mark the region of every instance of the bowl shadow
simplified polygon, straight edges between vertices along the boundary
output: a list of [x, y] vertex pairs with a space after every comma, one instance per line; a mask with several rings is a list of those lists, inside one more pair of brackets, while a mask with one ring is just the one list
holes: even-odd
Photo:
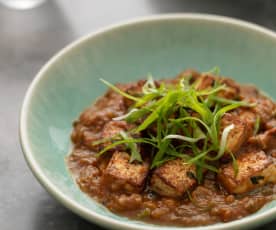
[[215, 0], [169, 0], [171, 1], [163, 0], [149, 0], [149, 5], [155, 13], [195, 12], [200, 13], [216, 14], [221, 15], [237, 18], [249, 21], [262, 25], [272, 29], [276, 29], [276, 5], [274, 0]]

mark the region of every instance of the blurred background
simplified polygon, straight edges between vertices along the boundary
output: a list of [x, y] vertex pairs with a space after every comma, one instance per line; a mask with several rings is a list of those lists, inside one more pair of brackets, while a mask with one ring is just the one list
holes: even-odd
[[[253, 22], [276, 31], [276, 0], [118, 0], [114, 1], [108, 0], [79, 0], [75, 1], [61, 0], [48, 0], [37, 7], [27, 10], [13, 10], [2, 5], [0, 0], [0, 116], [0, 183], [0, 230], [12, 230], [16, 229], [25, 230], [50, 230], [78, 230], [103, 229], [89, 223], [67, 210], [51, 197], [38, 183], [32, 175], [23, 158], [18, 139], [18, 123], [20, 107], [27, 88], [37, 72], [48, 59], [63, 47], [81, 36], [111, 24], [120, 22], [127, 19], [132, 19], [136, 17], [167, 13], [193, 12], [215, 14], [233, 17]], [[276, 229], [276, 221], [259, 228], [269, 230]]]

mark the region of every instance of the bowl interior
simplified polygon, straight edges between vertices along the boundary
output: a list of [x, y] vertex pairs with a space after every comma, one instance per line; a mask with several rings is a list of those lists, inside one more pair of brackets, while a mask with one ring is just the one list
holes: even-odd
[[[157, 20], [148, 20], [117, 27], [84, 39], [60, 54], [43, 69], [29, 91], [23, 107], [24, 118], [21, 133], [22, 142], [27, 158], [32, 158], [32, 162], [43, 176], [47, 179], [52, 189], [57, 190], [68, 198], [83, 207], [94, 212], [122, 221], [131, 222], [125, 218], [114, 215], [82, 193], [74, 183], [66, 168], [64, 160], [70, 149], [70, 133], [72, 129], [72, 121], [77, 118], [81, 111], [90, 104], [105, 91], [106, 87], [98, 79], [103, 78], [111, 82], [126, 82], [141, 78], [149, 73], [158, 78], [172, 76], [186, 68], [194, 68], [204, 72], [215, 66], [219, 66], [223, 75], [231, 76], [240, 82], [253, 83], [272, 96], [276, 98], [276, 80], [275, 76], [276, 68], [275, 62], [276, 58], [276, 38], [249, 28], [221, 20], [187, 17], [174, 17], [168, 18], [164, 17]], [[274, 202], [270, 204], [260, 211], [276, 206]], [[167, 227], [157, 227], [167, 229]]]

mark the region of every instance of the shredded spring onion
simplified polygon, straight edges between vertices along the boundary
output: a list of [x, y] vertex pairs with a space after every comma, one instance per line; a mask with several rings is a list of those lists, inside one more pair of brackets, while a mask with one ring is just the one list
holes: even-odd
[[166, 136], [165, 135], [164, 140], [169, 139], [176, 139], [181, 140], [192, 143], [198, 142], [200, 140], [204, 138], [205, 137], [194, 138], [181, 135], [173, 134], [171, 134]]
[[[152, 154], [153, 159], [151, 164], [151, 168], [157, 167], [169, 160], [180, 158], [186, 162], [195, 165], [197, 170], [197, 178], [200, 182], [205, 168], [216, 173], [218, 170], [214, 162], [220, 159], [227, 151], [227, 141], [230, 133], [235, 127], [233, 123], [220, 131], [220, 122], [224, 114], [241, 106], [249, 107], [256, 106], [246, 102], [219, 97], [218, 93], [229, 87], [216, 80], [213, 87], [201, 90], [197, 90], [195, 84], [190, 84], [190, 76], [182, 78], [177, 85], [167, 84], [163, 81], [155, 82], [151, 75], [142, 87], [141, 94], [134, 96], [125, 92], [108, 82], [102, 79], [100, 80], [117, 93], [134, 102], [127, 113], [121, 116], [113, 118], [114, 122], [123, 120], [128, 123], [135, 124], [136, 128], [120, 132], [119, 139], [117, 134], [112, 138], [107, 140], [109, 144], [97, 154], [100, 155], [109, 151], [119, 145], [124, 146], [130, 153], [130, 162], [136, 161], [140, 162], [143, 160], [140, 153], [140, 145], [147, 145], [151, 150], [149, 154]], [[219, 69], [215, 68], [206, 74], [219, 75]], [[230, 153], [233, 160], [233, 167], [237, 167], [234, 155]], [[258, 128], [258, 122], [256, 122], [256, 131]]]
[[221, 137], [220, 145], [219, 149], [218, 154], [215, 159], [219, 159], [224, 153], [226, 149], [227, 141], [227, 139], [231, 131], [235, 127], [234, 124], [232, 124], [228, 126], [223, 130]]
[[132, 114], [135, 112], [140, 111], [138, 109], [134, 108], [132, 109], [127, 113], [121, 116], [112, 118], [112, 120], [116, 121], [120, 121], [126, 119]]

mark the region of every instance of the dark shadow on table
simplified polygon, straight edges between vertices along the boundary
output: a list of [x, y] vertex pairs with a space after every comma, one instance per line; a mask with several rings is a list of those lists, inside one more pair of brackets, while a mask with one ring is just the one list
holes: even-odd
[[276, 4], [275, 0], [149, 0], [152, 10], [156, 13], [184, 12], [195, 12], [221, 15], [238, 18], [249, 21], [254, 22], [272, 29], [276, 29]]
[[[43, 196], [46, 198], [42, 200], [37, 204], [36, 212], [33, 223], [32, 229], [40, 229], [63, 230], [102, 230], [104, 229], [93, 224], [88, 222], [65, 208], [60, 204], [55, 201], [52, 197], [48, 196]], [[42, 229], [42, 224], [44, 225]]]

